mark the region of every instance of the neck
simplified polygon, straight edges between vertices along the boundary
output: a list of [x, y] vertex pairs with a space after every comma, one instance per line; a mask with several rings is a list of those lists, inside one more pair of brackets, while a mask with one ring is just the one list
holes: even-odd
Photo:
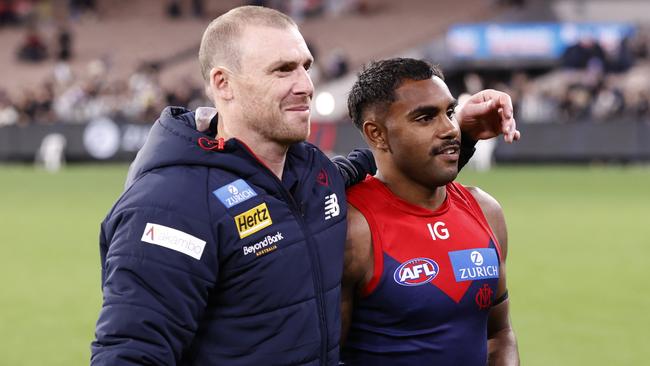
[[269, 170], [281, 180], [285, 163], [288, 146], [280, 144], [265, 138], [255, 131], [248, 128], [237, 128], [227, 124], [220, 118], [217, 128], [218, 131], [217, 136], [221, 137], [225, 140], [235, 138], [243, 142]]
[[447, 194], [445, 186], [430, 186], [416, 181], [408, 177], [394, 167], [386, 166], [377, 160], [378, 170], [375, 177], [387, 186], [393, 194], [414, 205], [422, 207], [434, 211], [441, 206], [445, 199]]

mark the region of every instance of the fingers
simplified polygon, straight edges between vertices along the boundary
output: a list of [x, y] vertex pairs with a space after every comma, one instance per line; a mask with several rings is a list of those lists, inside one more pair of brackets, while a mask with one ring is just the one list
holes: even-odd
[[494, 96], [497, 101], [497, 107], [501, 108], [503, 111], [501, 115], [503, 119], [511, 119], [513, 116], [513, 108], [512, 101], [509, 95], [505, 93], [494, 90], [492, 90]]
[[499, 110], [500, 116], [503, 120], [511, 119], [513, 115], [513, 106], [510, 96], [506, 93], [491, 89], [487, 89], [471, 96], [467, 102], [463, 106], [463, 113], [469, 116], [477, 116], [484, 115], [495, 110]]
[[463, 117], [467, 117], [471, 120], [476, 119], [480, 120], [484, 123], [482, 128], [487, 129], [496, 134], [502, 133], [506, 142], [511, 143], [520, 139], [521, 134], [516, 127], [516, 122], [513, 116], [514, 115], [512, 101], [509, 95], [503, 92], [491, 89], [487, 89], [471, 96], [467, 102], [462, 105], [462, 114], [458, 113]]
[[466, 103], [462, 107], [462, 111], [463, 115], [473, 117], [481, 116], [486, 114], [493, 110], [496, 104], [494, 99], [490, 99], [486, 101], [479, 102], [472, 98]]
[[520, 132], [516, 128], [516, 122], [513, 116], [514, 115], [512, 101], [509, 95], [505, 93], [494, 90], [485, 90], [486, 94], [485, 97], [490, 98], [495, 98], [499, 116], [500, 116], [501, 130], [504, 136], [504, 140], [509, 143], [519, 140], [521, 136]]
[[520, 139], [521, 135], [520, 130], [519, 132], [516, 128], [516, 123], [515, 121], [512, 117], [510, 120], [504, 121], [503, 122], [503, 130], [504, 140], [509, 143], [511, 143]]

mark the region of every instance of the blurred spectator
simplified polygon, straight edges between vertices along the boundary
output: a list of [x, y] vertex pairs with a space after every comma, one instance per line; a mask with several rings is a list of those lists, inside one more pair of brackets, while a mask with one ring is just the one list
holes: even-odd
[[72, 19], [77, 19], [85, 15], [97, 16], [97, 9], [95, 0], [69, 0], [69, 12]]
[[[169, 19], [178, 19], [182, 17], [184, 13], [183, 6], [183, 2], [180, 0], [168, 0], [165, 4], [165, 13]], [[191, 0], [189, 6], [189, 10], [187, 13], [191, 15], [196, 18], [202, 18], [205, 14], [205, 8], [203, 0]]]
[[69, 61], [72, 56], [72, 35], [69, 29], [65, 26], [61, 26], [58, 31], [57, 38], [58, 48], [57, 59], [61, 61]]
[[624, 96], [626, 105], [628, 106], [627, 113], [629, 117], [640, 120], [650, 121], [650, 93], [646, 90], [640, 90], [638, 91], [630, 91]]
[[205, 14], [204, 0], [192, 0], [192, 11], [194, 16], [198, 18], [202, 18]]
[[34, 14], [34, 0], [0, 0], [0, 27], [5, 26], [9, 26], [25, 24], [31, 22]]
[[19, 116], [18, 112], [12, 103], [7, 94], [4, 90], [0, 90], [0, 127], [14, 124], [18, 122]]
[[575, 69], [585, 69], [588, 65], [604, 67], [605, 59], [605, 55], [601, 46], [590, 36], [583, 36], [578, 43], [567, 48], [562, 56], [562, 63], [564, 67]]
[[465, 75], [463, 81], [465, 86], [465, 90], [470, 96], [484, 89], [483, 85], [483, 81], [479, 75], [475, 73], [469, 73]]
[[36, 28], [37, 27], [31, 27], [27, 29], [27, 30], [24, 42], [20, 46], [18, 50], [18, 58], [23, 61], [30, 62], [38, 62], [42, 61], [47, 58], [47, 49], [44, 41], [42, 37]]
[[329, 79], [336, 79], [348, 73], [349, 69], [349, 61], [346, 54], [340, 49], [334, 49], [331, 53], [326, 61], [325, 66], [325, 76]]
[[18, 17], [15, 10], [15, 5], [13, 0], [0, 0], [0, 27], [9, 25], [13, 25], [18, 23]]
[[640, 27], [635, 35], [630, 42], [630, 46], [631, 52], [633, 57], [637, 59], [648, 59], [650, 55], [649, 53], [650, 39], [650, 33], [648, 29], [643, 27]]
[[604, 82], [596, 91], [591, 110], [591, 115], [595, 121], [606, 121], [609, 119], [622, 113], [624, 108], [624, 99], [621, 91], [610, 79]]
[[635, 61], [633, 51], [631, 45], [631, 37], [624, 37], [617, 48], [614, 52], [609, 58], [607, 67], [608, 71], [613, 72], [624, 72], [628, 70], [632, 67]]
[[166, 13], [169, 18], [173, 19], [177, 19], [181, 17], [182, 16], [182, 12], [181, 5], [179, 0], [168, 0], [168, 2], [166, 6]]

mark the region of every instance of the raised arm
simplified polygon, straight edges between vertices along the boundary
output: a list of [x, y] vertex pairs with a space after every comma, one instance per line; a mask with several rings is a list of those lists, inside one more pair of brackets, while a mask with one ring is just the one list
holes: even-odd
[[509, 366], [514, 365], [519, 365], [519, 358], [516, 337], [511, 324], [509, 312], [509, 302], [506, 283], [506, 261], [508, 249], [508, 241], [506, 224], [502, 209], [498, 202], [491, 196], [478, 188], [472, 187], [468, 188], [481, 207], [483, 212], [487, 219], [489, 224], [501, 247], [501, 258], [499, 280], [495, 303], [490, 310], [488, 317], [488, 353], [489, 365]]
[[364, 180], [367, 175], [374, 175], [377, 169], [372, 152], [367, 148], [358, 148], [349, 153], [347, 157], [341, 156], [334, 156], [331, 160], [336, 166], [344, 180], [347, 188]]
[[474, 141], [484, 139], [488, 139], [503, 134], [506, 142], [511, 143], [520, 139], [520, 133], [516, 128], [516, 122], [514, 118], [512, 102], [510, 96], [506, 93], [491, 89], [485, 89], [469, 97], [460, 104], [456, 112], [456, 116], [464, 138], [468, 138]]

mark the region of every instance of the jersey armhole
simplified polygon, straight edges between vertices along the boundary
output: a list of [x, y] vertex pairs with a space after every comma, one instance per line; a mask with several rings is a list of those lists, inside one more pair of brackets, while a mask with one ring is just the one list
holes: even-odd
[[354, 203], [349, 200], [347, 201], [358, 210], [364, 217], [370, 229], [371, 239], [371, 244], [373, 252], [373, 272], [370, 280], [361, 290], [361, 297], [368, 297], [375, 289], [380, 281], [383, 270], [383, 251], [381, 243], [381, 239], [377, 225], [371, 212], [360, 200], [354, 200]]
[[481, 207], [476, 199], [466, 187], [459, 183], [453, 182], [455, 187], [468, 202], [475, 216], [479, 222], [487, 231], [489, 235], [495, 246], [500, 263], [502, 259], [502, 254], [500, 245], [498, 240], [485, 216]]

